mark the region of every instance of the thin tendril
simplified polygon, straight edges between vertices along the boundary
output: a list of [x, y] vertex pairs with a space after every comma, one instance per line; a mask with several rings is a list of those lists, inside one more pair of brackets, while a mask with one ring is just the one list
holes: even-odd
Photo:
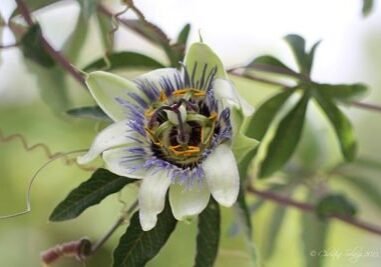
[[2, 216], [0, 216], [0, 220], [3, 219], [7, 219], [17, 217], [28, 213], [31, 212], [31, 191], [33, 184], [42, 170], [46, 168], [48, 165], [56, 160], [67, 156], [73, 154], [80, 153], [88, 151], [88, 149], [82, 149], [78, 150], [72, 151], [66, 153], [62, 153], [55, 155], [42, 165], [34, 174], [30, 179], [28, 186], [28, 188], [26, 194], [26, 209], [20, 212]]

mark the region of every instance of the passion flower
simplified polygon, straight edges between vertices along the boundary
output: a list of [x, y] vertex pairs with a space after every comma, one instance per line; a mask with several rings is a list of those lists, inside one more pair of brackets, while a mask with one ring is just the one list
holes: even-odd
[[249, 114], [253, 110], [238, 94], [226, 75], [220, 60], [209, 47], [202, 43], [196, 43], [191, 46], [181, 70], [169, 68], [155, 70], [130, 81], [110, 73], [97, 71], [89, 74], [86, 82], [94, 98], [107, 115], [115, 121], [97, 135], [88, 153], [78, 158], [78, 162], [82, 164], [88, 163], [101, 154], [109, 170], [119, 175], [129, 178], [142, 179], [139, 191], [139, 212], [141, 225], [144, 230], [151, 230], [156, 224], [158, 215], [163, 209], [168, 188], [170, 204], [174, 215], [179, 221], [198, 214], [207, 206], [211, 194], [220, 205], [231, 206], [236, 201], [239, 190], [239, 176], [236, 158], [232, 150], [233, 139], [239, 135], [240, 121], [238, 114]]

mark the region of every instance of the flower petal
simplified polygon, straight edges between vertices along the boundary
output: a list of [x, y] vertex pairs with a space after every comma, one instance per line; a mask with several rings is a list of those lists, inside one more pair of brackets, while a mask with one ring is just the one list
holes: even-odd
[[206, 64], [208, 67], [208, 71], [217, 66], [216, 78], [227, 78], [227, 75], [225, 71], [222, 63], [220, 59], [214, 52], [210, 47], [203, 43], [193, 43], [189, 49], [186, 55], [185, 60], [185, 64], [188, 71], [191, 73], [197, 63], [197, 67], [194, 78], [195, 82], [196, 81], [201, 79], [203, 71], [203, 66]]
[[238, 109], [239, 110], [241, 110], [244, 116], [249, 116], [254, 112], [254, 108], [244, 99], [240, 96], [238, 91], [235, 88], [231, 81], [229, 81], [225, 79], [215, 79], [213, 86], [214, 92], [216, 99], [221, 101], [223, 105], [222, 109], [226, 108], [227, 107], [231, 108], [234, 107]]
[[153, 173], [150, 173], [144, 178], [139, 191], [139, 214], [141, 226], [144, 231], [148, 231], [152, 229], [156, 224], [157, 220], [157, 215], [164, 209], [166, 192], [167, 192], [168, 188], [171, 183], [171, 179], [167, 171], [163, 170], [160, 170]]
[[104, 129], [97, 135], [92, 144], [88, 152], [84, 155], [77, 158], [77, 162], [80, 164], [84, 164], [88, 163], [96, 158], [100, 154], [104, 151], [119, 146], [128, 144], [134, 141], [129, 137], [135, 137], [136, 133], [130, 129], [126, 120], [124, 120], [112, 124]]
[[212, 195], [220, 204], [227, 207], [232, 206], [235, 202], [237, 198], [239, 190], [239, 175], [236, 161], [232, 152], [231, 148], [226, 144], [221, 144], [206, 158], [202, 165], [205, 174], [205, 178]]
[[[121, 148], [117, 148], [106, 151], [102, 155], [104, 160], [106, 164], [106, 168], [112, 172], [118, 175], [130, 178], [138, 179], [142, 179], [146, 176], [147, 172], [143, 166], [145, 162], [144, 157], [136, 158], [136, 155], [128, 151], [128, 147], [123, 147]], [[130, 155], [131, 159], [128, 158]]]
[[109, 73], [101, 71], [97, 71], [89, 74], [86, 80], [86, 83], [92, 95], [98, 104], [103, 110], [107, 115], [115, 121], [119, 121], [126, 118], [126, 111], [121, 104], [116, 101], [116, 98], [124, 99], [130, 102], [131, 98], [128, 93], [134, 93], [139, 95], [142, 95], [140, 91], [137, 87], [135, 83], [116, 75]]
[[191, 216], [197, 215], [203, 211], [207, 205], [209, 201], [210, 193], [206, 184], [204, 180], [201, 184], [196, 183], [193, 187], [187, 189], [186, 185], [176, 184], [171, 185], [169, 193], [169, 199], [174, 216], [178, 220], [184, 220]]

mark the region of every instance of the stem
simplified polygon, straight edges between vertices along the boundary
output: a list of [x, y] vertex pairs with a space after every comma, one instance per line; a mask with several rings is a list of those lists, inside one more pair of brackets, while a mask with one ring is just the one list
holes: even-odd
[[[272, 201], [284, 206], [293, 207], [305, 212], [309, 212], [314, 213], [315, 211], [315, 206], [311, 205], [312, 204], [297, 201], [270, 191], [264, 191], [258, 190], [251, 186], [246, 190], [250, 193]], [[381, 235], [381, 228], [376, 225], [370, 224], [352, 217], [348, 217], [339, 215], [332, 215], [327, 218], [331, 218], [335, 219], [340, 220], [346, 223], [374, 234]]]
[[123, 224], [130, 215], [137, 207], [138, 205], [138, 201], [135, 201], [128, 209], [127, 211], [123, 212], [123, 213], [116, 221], [104, 236], [96, 243], [92, 246], [90, 255], [91, 254], [94, 254], [98, 249], [102, 247], [105, 243], [119, 227], [120, 226]]
[[[63, 55], [53, 48], [47, 40], [41, 35], [41, 41], [44, 48], [47, 53], [65, 70], [70, 74], [81, 84], [86, 88], [85, 80], [83, 76], [78, 70], [74, 68], [71, 64]], [[25, 0], [16, 0], [17, 5], [17, 9], [18, 7], [20, 13], [23, 17], [29, 26], [33, 26], [34, 24], [31, 14], [26, 5], [24, 1]]]
[[16, 47], [20, 45], [19, 43], [12, 43], [14, 44], [0, 45], [0, 49], [5, 49], [12, 48]]

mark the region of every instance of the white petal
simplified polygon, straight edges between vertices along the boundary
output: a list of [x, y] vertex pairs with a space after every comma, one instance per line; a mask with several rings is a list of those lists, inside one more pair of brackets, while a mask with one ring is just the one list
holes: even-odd
[[161, 170], [154, 173], [150, 173], [144, 178], [139, 191], [139, 214], [141, 226], [144, 231], [148, 231], [152, 229], [156, 224], [157, 220], [157, 215], [164, 209], [166, 193], [171, 182], [171, 179], [167, 172], [169, 171]]
[[126, 159], [129, 156], [135, 156], [130, 152], [129, 152], [127, 147], [123, 147], [121, 148], [117, 148], [106, 151], [102, 154], [104, 160], [106, 164], [106, 168], [112, 172], [118, 175], [136, 179], [141, 179], [146, 176], [147, 172], [143, 167], [145, 160], [144, 158], [131, 160]]
[[126, 111], [121, 104], [116, 101], [116, 98], [120, 98], [130, 102], [132, 100], [134, 104], [134, 102], [129, 95], [129, 93], [135, 93], [143, 97], [143, 95], [134, 83], [117, 75], [106, 72], [98, 71], [89, 74], [86, 80], [86, 83], [92, 95], [96, 101], [106, 114], [110, 117], [115, 121], [118, 121], [126, 118]]
[[106, 128], [101, 131], [96, 137], [93, 142], [88, 152], [84, 155], [77, 158], [77, 162], [80, 164], [84, 164], [88, 163], [96, 158], [100, 154], [104, 151], [119, 146], [128, 144], [134, 141], [130, 137], [137, 134], [128, 127], [126, 119], [125, 121], [120, 121], [112, 124]]
[[232, 206], [235, 202], [238, 196], [239, 188], [239, 175], [237, 166], [236, 161], [232, 152], [231, 148], [226, 144], [221, 144], [206, 158], [202, 165], [205, 175], [206, 181], [213, 197], [222, 205], [227, 207]]
[[186, 219], [191, 216], [197, 215], [203, 211], [207, 205], [209, 201], [210, 193], [208, 188], [204, 181], [200, 184], [196, 181], [192, 188], [187, 188], [186, 185], [175, 184], [171, 185], [169, 195], [169, 199], [174, 216], [178, 220], [182, 220]]
[[174, 86], [175, 84], [175, 79], [174, 79], [176, 75], [180, 75], [180, 73], [177, 69], [173, 68], [163, 68], [161, 69], [157, 69], [142, 75], [141, 75], [135, 79], [137, 80], [144, 81], [148, 81], [155, 84], [157, 88], [162, 88], [161, 85], [163, 78], [169, 79]]
[[222, 108], [227, 108], [225, 107], [233, 108], [233, 107], [238, 109], [242, 111], [245, 116], [249, 116], [254, 112], [254, 108], [244, 99], [240, 96], [238, 92], [235, 88], [231, 81], [230, 81], [223, 79], [216, 79], [213, 84], [213, 87], [216, 98], [222, 102], [223, 106]]

